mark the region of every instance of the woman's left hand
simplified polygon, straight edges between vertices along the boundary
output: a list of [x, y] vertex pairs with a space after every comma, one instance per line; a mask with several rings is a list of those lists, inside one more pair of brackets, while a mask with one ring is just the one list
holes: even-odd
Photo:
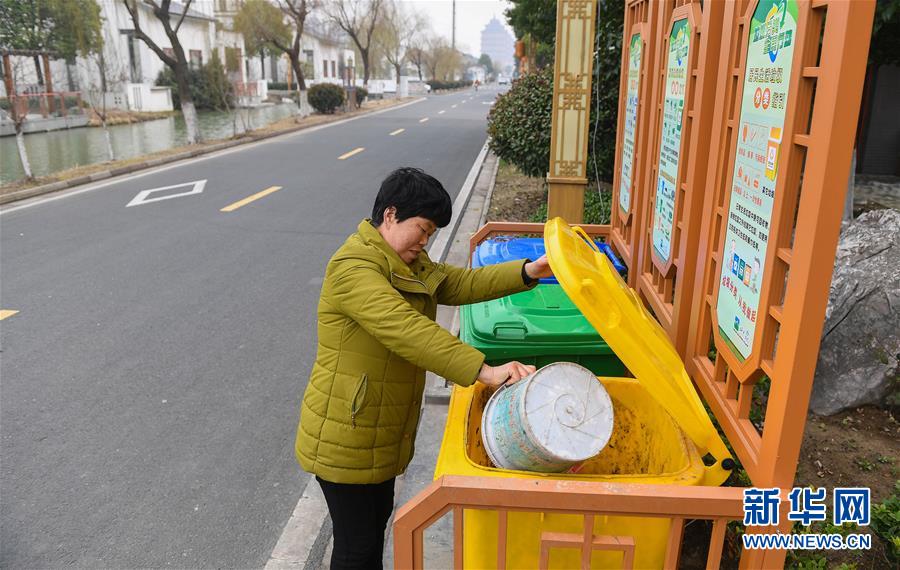
[[533, 279], [547, 278], [554, 276], [546, 256], [545, 254], [538, 259], [532, 262], [525, 264], [525, 271], [528, 276]]

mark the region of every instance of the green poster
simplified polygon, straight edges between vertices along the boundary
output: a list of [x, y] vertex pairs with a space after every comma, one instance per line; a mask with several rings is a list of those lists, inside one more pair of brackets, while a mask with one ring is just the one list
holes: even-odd
[[652, 235], [654, 248], [658, 257], [666, 263], [671, 257], [671, 242], [674, 220], [676, 193], [678, 181], [680, 150], [682, 137], [683, 117], [690, 37], [690, 29], [687, 19], [681, 19], [674, 23], [669, 37], [663, 110], [662, 130], [660, 140], [656, 194]]
[[631, 198], [630, 193], [632, 182], [635, 139], [642, 53], [642, 43], [640, 34], [634, 34], [631, 39], [629, 52], [624, 131], [622, 150], [622, 169], [620, 183], [619, 199], [622, 210], [627, 213], [629, 211]]
[[758, 320], [763, 317], [760, 305], [760, 292], [770, 232], [770, 224], [783, 144], [787, 143], [783, 132], [797, 28], [797, 0], [760, 0], [751, 20], [740, 114], [724, 249], [722, 257], [717, 306], [718, 327], [739, 356], [745, 359], [750, 354]]

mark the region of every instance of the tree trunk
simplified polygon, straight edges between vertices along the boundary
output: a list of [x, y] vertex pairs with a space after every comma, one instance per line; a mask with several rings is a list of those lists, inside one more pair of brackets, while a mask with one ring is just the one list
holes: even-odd
[[105, 96], [108, 90], [107, 81], [107, 75], [105, 62], [105, 58], [102, 47], [99, 52], [99, 61], [98, 65], [99, 69], [101, 84], [101, 91], [103, 95], [105, 101]]
[[307, 117], [310, 113], [307, 95], [307, 89], [304, 76], [299, 58], [299, 54], [295, 54], [287, 52], [293, 73], [297, 83], [298, 106], [300, 117]]
[[73, 78], [72, 73], [72, 68], [71, 70], [73, 64], [70, 64], [67, 60], [66, 65], [66, 70], [68, 89], [71, 93], [77, 91]]
[[41, 66], [40, 58], [37, 54], [33, 56], [34, 65], [35, 65], [38, 82], [39, 85], [43, 86], [45, 83], [43, 73]]
[[31, 179], [33, 176], [27, 154], [27, 151], [25, 147], [23, 130], [22, 129], [22, 121], [17, 121], [16, 126], [16, 141], [20, 160], [27, 179]]
[[369, 49], [364, 50], [366, 51], [360, 50], [360, 53], [362, 57], [364, 77], [363, 78], [363, 86], [368, 88], [368, 82], [370, 74]]
[[107, 148], [108, 158], [111, 161], [115, 160], [115, 156], [112, 144], [111, 135], [106, 121], [105, 114], [101, 121], [102, 127], [104, 132], [106, 144]]
[[422, 66], [421, 64], [416, 64], [418, 76], [419, 81], [422, 82], [423, 81]]
[[201, 139], [199, 131], [196, 111], [190, 90], [186, 71], [186, 65], [182, 64], [177, 64], [175, 71], [176, 79], [178, 87], [182, 113], [184, 118], [186, 127], [188, 144], [197, 144]]
[[401, 65], [397, 64], [395, 64], [396, 78], [396, 87], [398, 95], [399, 95], [400, 82], [401, 72]]

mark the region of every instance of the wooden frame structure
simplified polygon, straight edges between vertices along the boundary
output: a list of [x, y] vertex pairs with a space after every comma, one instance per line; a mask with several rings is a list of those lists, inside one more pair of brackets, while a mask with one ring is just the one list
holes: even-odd
[[[640, 239], [634, 244], [640, 253], [633, 269], [635, 273], [634, 287], [665, 329], [680, 353], [685, 354], [694, 290], [694, 278], [707, 170], [707, 161], [716, 95], [717, 61], [720, 49], [724, 3], [695, 0], [665, 0], [659, 7], [657, 28], [659, 37], [655, 67], [652, 135], [648, 147], [647, 173], [643, 180], [645, 188], [640, 192], [643, 224]], [[679, 159], [672, 201], [673, 220], [660, 220], [657, 206], [664, 123], [665, 103], [667, 92], [667, 67], [671, 31], [676, 24], [686, 21], [690, 41], [687, 56], [683, 114], [681, 120]], [[659, 224], [670, 224], [670, 248], [665, 259], [657, 250], [654, 240], [654, 229]]]
[[632, 568], [634, 545], [629, 536], [592, 536], [594, 516], [621, 515], [667, 518], [672, 520], [666, 549], [665, 568], [675, 568], [680, 555], [681, 537], [686, 519], [712, 520], [711, 542], [707, 559], [707, 569], [715, 569], [719, 567], [728, 522], [743, 519], [743, 490], [736, 488], [716, 488], [684, 486], [599, 483], [569, 481], [502, 479], [487, 477], [443, 476], [398, 510], [394, 522], [394, 564], [398, 569], [419, 569], [424, 567], [423, 531], [447, 513], [453, 511], [454, 569], [463, 569], [463, 510], [474, 509], [497, 511], [500, 523], [497, 541], [497, 568], [506, 569], [507, 518], [508, 512], [523, 511], [583, 515], [584, 533], [543, 533], [541, 539], [541, 569], [548, 568], [549, 548], [572, 548], [581, 550], [583, 568], [590, 568], [590, 554], [596, 550], [617, 550], [623, 553], [623, 568]]
[[[840, 227], [874, 9], [874, 0], [725, 0], [721, 2], [626, 0], [619, 124], [611, 226], [591, 226], [587, 234], [605, 237], [629, 267], [629, 282], [657, 314], [755, 486], [781, 488], [783, 500], [794, 481], [816, 363]], [[457, 477], [439, 479], [400, 510], [395, 521], [395, 563], [398, 568], [422, 568], [422, 530], [451, 509], [454, 513], [455, 566], [462, 566], [462, 510], [485, 509], [499, 512], [498, 567], [505, 567], [506, 513], [516, 510], [583, 514], [587, 526], [582, 534], [544, 533], [541, 541], [542, 565], [550, 547], [581, 548], [583, 568], [589, 568], [593, 549], [622, 550], [624, 568], [635, 545], [627, 537], [592, 535], [593, 515], [665, 516], [673, 520], [666, 553], [666, 568], [677, 566], [684, 519], [714, 519], [707, 568], [718, 568], [727, 521], [742, 519], [743, 488], [684, 487]], [[756, 216], [768, 245], [759, 276], [759, 320], [748, 355], [742, 354], [727, 337], [717, 314], [730, 220], [738, 220], [731, 208], [741, 202], [732, 199], [739, 136], [743, 138], [742, 100], [746, 74], [761, 74], [747, 65], [752, 17], [761, 3], [769, 12], [762, 33], [769, 35], [769, 19], [791, 9], [796, 17], [791, 33], [777, 35], [779, 43], [788, 38], [793, 44], [788, 72], [777, 78], [786, 82], [783, 126], [769, 128], [769, 156], [753, 156], [771, 172], [772, 205], [769, 217]], [[653, 46], [679, 17], [693, 18], [692, 31], [701, 35], [690, 53], [692, 69], [685, 105], [690, 132], [682, 141], [681, 152], [689, 155], [679, 169], [676, 206], [679, 233], [672, 233], [672, 260], [666, 265], [653, 258], [650, 223], [654, 193], [647, 190], [659, 164], [647, 154], [659, 150], [661, 86], [665, 77], [664, 40], [641, 67], [636, 118], [631, 206], [627, 213], [619, 207], [628, 40], [639, 31], [643, 46]], [[496, 234], [542, 233], [542, 224], [494, 224], [487, 225], [470, 239], [470, 252], [482, 240]], [[755, 550], [742, 553], [741, 568], [782, 568], [785, 550]], [[759, 429], [749, 418], [756, 386], [764, 376], [772, 382], [767, 401], [755, 402], [766, 413]], [[746, 532], [774, 532], [772, 527], [750, 527]], [[790, 522], [782, 515], [781, 531], [789, 533]], [[653, 110], [658, 118], [653, 128], [646, 117]]]
[[[628, 284], [634, 288], [638, 274], [634, 269], [638, 260], [641, 235], [644, 193], [644, 181], [649, 145], [655, 63], [659, 2], [655, 0], [626, 0], [623, 35], [616, 150], [611, 211], [611, 242], [628, 268]], [[629, 69], [632, 53], [630, 46], [633, 38], [638, 38], [641, 51], [635, 99], [629, 102]], [[633, 105], [634, 118], [627, 118]], [[625, 134], [632, 131], [631, 142]], [[629, 126], [628, 120], [634, 120], [634, 126]], [[627, 172], [631, 173], [629, 184]], [[627, 179], [623, 185], [623, 175]]]

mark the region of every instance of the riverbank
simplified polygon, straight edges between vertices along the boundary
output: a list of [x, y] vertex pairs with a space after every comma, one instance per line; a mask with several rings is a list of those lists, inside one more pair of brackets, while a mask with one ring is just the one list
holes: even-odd
[[395, 106], [412, 101], [417, 98], [409, 98], [368, 101], [358, 110], [330, 115], [313, 114], [302, 119], [293, 115], [278, 120], [258, 129], [250, 130], [236, 136], [205, 141], [195, 145], [182, 145], [121, 160], [100, 162], [59, 171], [53, 174], [28, 180], [23, 179], [0, 186], [0, 204], [6, 203], [60, 190], [189, 158], [235, 146], [301, 130]]
[[[135, 111], [124, 111], [116, 109], [111, 109], [107, 111], [107, 126], [112, 126], [137, 123], [167, 118], [176, 115], [178, 111], [145, 112]], [[87, 126], [92, 127], [101, 127], [102, 123], [100, 117], [92, 108], [89, 112], [89, 121]]]

